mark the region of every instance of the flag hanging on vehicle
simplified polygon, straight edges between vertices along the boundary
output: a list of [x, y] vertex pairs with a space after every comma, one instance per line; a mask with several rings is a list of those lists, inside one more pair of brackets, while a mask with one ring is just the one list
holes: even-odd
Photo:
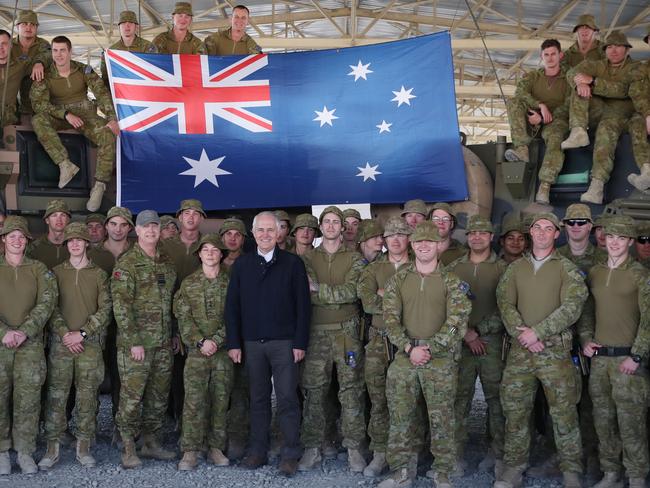
[[458, 201], [468, 197], [458, 129], [450, 36], [447, 32], [369, 46], [299, 53], [217, 57], [213, 56], [148, 54], [111, 50], [105, 53], [112, 93], [121, 129], [117, 165], [118, 203], [136, 212], [148, 207], [163, 212], [174, 211], [180, 199], [199, 198], [207, 210], [303, 206], [333, 202], [365, 203], [400, 203], [416, 197], [432, 201]]

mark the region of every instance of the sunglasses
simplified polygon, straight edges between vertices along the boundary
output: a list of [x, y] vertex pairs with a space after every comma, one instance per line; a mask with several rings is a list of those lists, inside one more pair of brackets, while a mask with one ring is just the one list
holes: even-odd
[[570, 219], [564, 221], [564, 224], [570, 226], [576, 226], [576, 225], [581, 227], [585, 225], [591, 221], [587, 219]]
[[637, 237], [636, 241], [640, 244], [646, 244], [650, 243], [650, 236], [639, 236], [641, 237]]

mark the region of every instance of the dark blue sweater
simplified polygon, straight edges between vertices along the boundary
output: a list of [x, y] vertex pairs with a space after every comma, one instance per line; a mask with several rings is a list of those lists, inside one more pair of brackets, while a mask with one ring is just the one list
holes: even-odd
[[231, 349], [241, 349], [244, 341], [275, 340], [293, 340], [293, 348], [306, 350], [308, 344], [311, 313], [311, 304], [309, 286], [305, 267], [301, 258], [276, 247], [271, 261], [267, 263], [256, 251], [241, 255], [232, 266], [225, 307], [226, 331], [226, 348]]

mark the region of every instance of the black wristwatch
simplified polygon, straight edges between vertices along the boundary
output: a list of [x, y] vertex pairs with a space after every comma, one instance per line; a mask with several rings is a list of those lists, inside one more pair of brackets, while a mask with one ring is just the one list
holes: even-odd
[[204, 338], [203, 338], [199, 341], [198, 341], [196, 345], [198, 349], [201, 349], [203, 346], [206, 339]]
[[81, 336], [82, 336], [83, 339], [86, 339], [88, 335], [83, 329], [80, 329], [79, 331]]
[[630, 356], [633, 361], [638, 364], [641, 362], [642, 358], [640, 355], [636, 354], [631, 354]]

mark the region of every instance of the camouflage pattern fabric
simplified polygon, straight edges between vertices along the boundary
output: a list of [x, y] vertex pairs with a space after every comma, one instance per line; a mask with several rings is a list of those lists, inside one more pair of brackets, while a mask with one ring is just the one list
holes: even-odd
[[200, 39], [190, 32], [188, 31], [183, 41], [179, 42], [176, 41], [172, 30], [171, 29], [166, 32], [162, 32], [155, 37], [152, 42], [159, 53], [164, 54], [207, 54], [204, 43]]
[[[126, 46], [121, 38], [107, 49], [141, 53], [157, 53], [157, 48], [153, 43], [141, 37], [136, 35], [131, 46]], [[110, 93], [110, 85], [108, 77], [108, 72], [104, 55], [102, 55], [101, 58], [100, 71], [102, 79], [107, 91]]]
[[33, 43], [29, 48], [26, 54], [24, 53], [19, 41], [19, 37], [17, 36], [12, 40], [11, 53], [11, 59], [21, 61], [26, 63], [28, 68], [27, 76], [23, 78], [20, 88], [20, 112], [23, 114], [32, 114], [33, 110], [30, 98], [30, 90], [32, 85], [31, 74], [31, 70], [36, 63], [42, 63], [46, 70], [52, 63], [50, 43], [41, 37], [36, 36]]
[[205, 44], [206, 54], [222, 56], [231, 55], [240, 55], [257, 54], [263, 51], [251, 37], [246, 34], [238, 41], [233, 41], [231, 33], [233, 28], [229, 28], [224, 30], [214, 33], [206, 37], [204, 41]]

